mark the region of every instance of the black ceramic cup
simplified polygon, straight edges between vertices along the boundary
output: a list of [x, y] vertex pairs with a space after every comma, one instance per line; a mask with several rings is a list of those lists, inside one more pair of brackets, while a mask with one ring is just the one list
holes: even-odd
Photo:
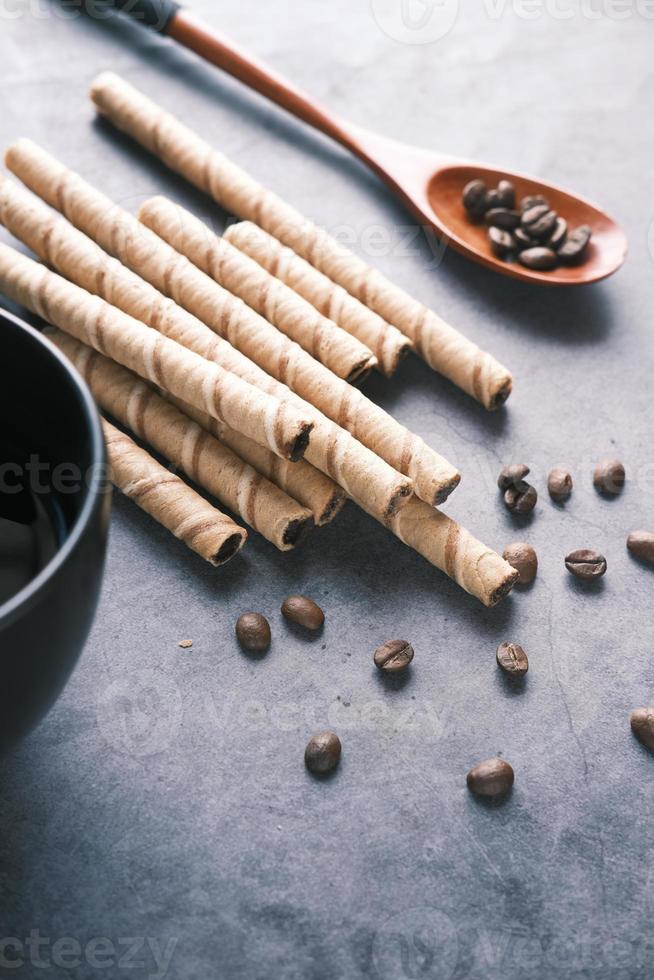
[[102, 579], [111, 495], [108, 490], [104, 442], [99, 417], [92, 396], [78, 374], [46, 337], [17, 318], [0, 310], [0, 491], [6, 519], [0, 532], [5, 534], [5, 562], [11, 574], [12, 556], [9, 537], [19, 524], [14, 525], [12, 509], [28, 506], [36, 513], [46, 515], [50, 550], [32, 577], [12, 596], [6, 579], [0, 609], [0, 751], [4, 751], [38, 723], [61, 693], [85, 644], [96, 609]]

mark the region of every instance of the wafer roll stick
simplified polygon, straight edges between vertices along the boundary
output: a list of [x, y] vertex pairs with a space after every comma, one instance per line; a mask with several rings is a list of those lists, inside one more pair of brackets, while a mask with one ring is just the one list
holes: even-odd
[[190, 548], [214, 566], [223, 565], [237, 554], [247, 539], [247, 533], [228, 517], [212, 506], [182, 480], [160, 464], [132, 440], [104, 419], [103, 427], [114, 484], [120, 491]]
[[[414, 480], [417, 493], [429, 503], [441, 503], [457, 485], [461, 477], [455, 468], [353, 387], [339, 379], [240, 301], [213, 281], [142, 224], [30, 141], [20, 139], [6, 153], [6, 164], [34, 191], [62, 212], [78, 227], [121, 261], [195, 315], [277, 379], [349, 431], [372, 451], [364, 463], [361, 444], [345, 446], [342, 435], [332, 430], [330, 439], [321, 441], [323, 456], [316, 451], [316, 437], [310, 461], [337, 481], [356, 500], [364, 506], [374, 498], [378, 507], [387, 506], [387, 516], [400, 506], [411, 490], [410, 478]], [[407, 478], [398, 490], [398, 470]], [[383, 459], [389, 465], [384, 472]]]
[[293, 464], [283, 460], [211, 417], [182, 401], [171, 396], [166, 396], [172, 403], [260, 473], [291, 497], [301, 503], [311, 511], [316, 525], [320, 527], [330, 523], [338, 514], [347, 500], [347, 494], [336, 484], [304, 460]]
[[408, 337], [403, 334], [292, 250], [251, 222], [241, 222], [227, 228], [223, 237], [235, 247], [256, 261], [271, 274], [282, 281], [315, 307], [321, 313], [358, 339], [373, 351], [378, 361], [378, 370], [388, 377], [392, 377], [404, 357], [413, 346]]
[[210, 414], [223, 420], [289, 458], [298, 459], [304, 454], [313, 423], [287, 407], [282, 411], [278, 400], [243, 382], [240, 378], [205, 360], [195, 353], [148, 328], [143, 324], [7, 246], [0, 245], [0, 291], [40, 316], [132, 370], [144, 378], [186, 400]]
[[314, 524], [312, 514], [260, 474], [131, 372], [61, 331], [56, 331], [49, 337], [72, 362], [87, 382], [103, 411], [111, 415], [186, 473], [189, 478], [228, 507], [281, 551], [291, 550]]
[[[53, 269], [79, 286], [100, 296], [113, 306], [156, 329], [168, 337], [284, 402], [295, 400], [298, 408], [309, 417], [328, 421], [314, 409], [292, 394], [289, 389], [274, 380], [206, 326], [109, 255], [57, 213], [52, 211], [41, 200], [0, 175], [0, 222]], [[339, 512], [345, 500], [345, 493], [335, 482], [305, 461], [290, 463], [215, 419], [211, 419], [214, 431], [220, 429], [222, 441], [290, 496], [312, 511], [317, 525], [327, 524]], [[198, 413], [209, 421], [209, 416]]]
[[441, 512], [414, 498], [401, 513], [395, 516], [390, 524], [390, 528], [397, 537], [450, 577], [463, 589], [489, 607], [495, 606], [510, 592], [518, 578], [518, 572], [499, 555], [477, 540], [463, 527]]
[[98, 110], [121, 129], [200, 189], [209, 194], [223, 207], [240, 218], [252, 221], [284, 243], [410, 338], [417, 352], [431, 366], [491, 410], [498, 408], [509, 396], [512, 386], [512, 376], [501, 364], [426, 307], [411, 297], [276, 195], [269, 191], [175, 118], [116, 75], [103, 72], [92, 85], [91, 96]]
[[339, 377], [351, 382], [363, 380], [378, 362], [372, 351], [322, 315], [308, 302], [246, 255], [218, 236], [205, 224], [189, 212], [163, 197], [156, 197], [144, 203], [139, 212], [139, 220], [219, 284], [241, 299]]

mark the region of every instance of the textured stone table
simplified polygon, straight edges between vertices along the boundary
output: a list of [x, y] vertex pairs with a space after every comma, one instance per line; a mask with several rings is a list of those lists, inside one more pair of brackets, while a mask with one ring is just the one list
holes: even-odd
[[[399, 138], [541, 174], [597, 199], [626, 226], [632, 247], [627, 266], [610, 282], [578, 291], [533, 291], [438, 251], [358, 163], [194, 58], [128, 24], [91, 22], [44, 0], [0, 3], [0, 137], [32, 136], [129, 208], [163, 190], [222, 228], [224, 218], [213, 205], [94, 118], [85, 93], [96, 71], [111, 67], [153, 95], [320, 223], [351, 237], [356, 248], [513, 368], [517, 387], [507, 410], [491, 417], [413, 358], [392, 384], [374, 378], [366, 387], [373, 397], [458, 463], [466, 477], [447, 510], [497, 549], [524, 537], [536, 546], [542, 563], [535, 587], [488, 612], [353, 507], [294, 554], [283, 557], [254, 534], [243, 556], [218, 573], [204, 566], [131, 505], [116, 500], [103, 600], [89, 644], [65, 695], [42, 726], [2, 764], [0, 932], [3, 976], [215, 978], [219, 980], [523, 980], [527, 978], [650, 978], [654, 968], [653, 759], [629, 736], [630, 709], [654, 702], [652, 623], [654, 576], [631, 561], [624, 546], [628, 530], [654, 524], [652, 443], [654, 175], [652, 12], [646, 3], [473, 4], [407, 5], [403, 27], [394, 2], [194, 2], [195, 8], [339, 111]], [[542, 497], [533, 521], [517, 527], [501, 506], [493, 483], [501, 461], [528, 460]], [[465, 773], [474, 762], [500, 752], [516, 768], [516, 791], [502, 806], [479, 805], [465, 790]], [[303, 770], [302, 753], [308, 735], [329, 725], [343, 736], [343, 763], [334, 779], [317, 783]], [[288, 630], [277, 609], [290, 591], [310, 592], [327, 610], [327, 629], [311, 643]], [[372, 667], [372, 649], [391, 635], [411, 638], [417, 655], [406, 683], [385, 685]], [[237, 614], [250, 608], [270, 615], [275, 641], [267, 658], [251, 660], [238, 650], [232, 632]], [[564, 571], [563, 554], [586, 545], [607, 554], [610, 570], [600, 589], [579, 588]], [[506, 685], [494, 664], [495, 646], [507, 638], [524, 644], [532, 660], [528, 683], [519, 694]], [[593, 461], [617, 453], [629, 467], [629, 484], [620, 500], [602, 501], [591, 488]], [[545, 495], [546, 472], [558, 462], [570, 466], [577, 484], [570, 506], [557, 510]]]

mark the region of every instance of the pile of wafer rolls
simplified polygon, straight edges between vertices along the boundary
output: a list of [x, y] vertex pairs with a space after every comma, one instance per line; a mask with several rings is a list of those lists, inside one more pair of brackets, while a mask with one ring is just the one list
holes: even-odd
[[511, 392], [511, 376], [492, 358], [335, 243], [185, 127], [116, 76], [104, 74], [93, 85], [92, 97], [100, 112], [243, 220], [220, 237], [194, 216], [161, 196], [146, 202], [134, 217], [36, 144], [21, 138], [6, 151], [6, 166], [26, 187], [0, 176], [0, 222], [41, 261], [0, 243], [0, 292], [44, 319], [51, 339], [81, 372], [106, 417], [105, 433], [115, 486], [205, 560], [219, 566], [239, 552], [248, 538], [240, 520], [284, 552], [297, 546], [306, 532], [333, 521], [349, 498], [488, 607], [509, 593], [518, 575], [509, 564], [438, 509], [460, 482], [460, 473], [452, 464], [354, 387], [373, 369], [390, 378], [411, 348], [488, 408], [497, 407]]

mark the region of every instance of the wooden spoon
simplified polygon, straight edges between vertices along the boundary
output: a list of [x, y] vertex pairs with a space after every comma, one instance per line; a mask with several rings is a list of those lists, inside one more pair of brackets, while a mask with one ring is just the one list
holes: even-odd
[[[627, 250], [626, 236], [619, 225], [597, 206], [560, 188], [531, 177], [456, 158], [389, 139], [344, 120], [324, 108], [279, 75], [241, 50], [172, 0], [114, 0], [115, 5], [161, 33], [169, 36], [343, 145], [363, 161], [392, 189], [421, 224], [433, 229], [459, 253], [504, 275], [541, 285], [569, 285], [586, 284], [606, 278], [622, 266]], [[562, 266], [547, 272], [538, 271], [498, 258], [491, 252], [485, 226], [471, 222], [462, 206], [462, 190], [473, 178], [481, 178], [493, 187], [503, 178], [515, 184], [517, 197], [540, 194], [547, 198], [552, 208], [566, 219], [571, 230], [584, 223], [592, 228], [592, 238], [582, 262], [573, 266]]]

